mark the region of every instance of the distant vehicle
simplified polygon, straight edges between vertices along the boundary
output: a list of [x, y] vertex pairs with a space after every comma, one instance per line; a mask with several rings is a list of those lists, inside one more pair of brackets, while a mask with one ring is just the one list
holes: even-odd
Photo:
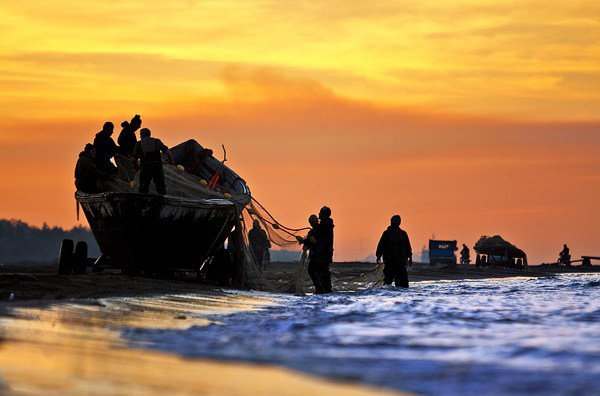
[[457, 259], [455, 253], [458, 249], [456, 240], [451, 241], [445, 240], [429, 240], [429, 259], [430, 265], [443, 264], [455, 266], [457, 262]]

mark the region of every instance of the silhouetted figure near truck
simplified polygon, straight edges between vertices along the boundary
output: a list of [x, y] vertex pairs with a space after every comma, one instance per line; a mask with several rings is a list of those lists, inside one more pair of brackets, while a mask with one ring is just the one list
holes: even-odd
[[462, 265], [463, 264], [470, 264], [470, 251], [468, 247], [464, 244], [463, 243], [463, 247], [460, 253], [461, 257], [460, 261]]
[[400, 287], [409, 288], [408, 276], [406, 268], [407, 264], [412, 265], [412, 251], [409, 239], [407, 234], [404, 230], [400, 229], [401, 219], [400, 215], [394, 215], [391, 219], [389, 227], [383, 233], [378, 244], [376, 252], [377, 262], [381, 262], [382, 256], [384, 263], [384, 285], [391, 285], [393, 281], [396, 287]]
[[101, 192], [98, 186], [98, 180], [108, 180], [111, 176], [108, 174], [99, 170], [96, 165], [95, 160], [95, 150], [93, 145], [87, 144], [84, 149], [80, 154], [75, 169], [75, 183], [77, 190], [87, 193], [92, 194]]
[[153, 180], [158, 194], [165, 195], [166, 190], [161, 153], [166, 153], [171, 164], [174, 164], [173, 158], [168, 148], [158, 139], [150, 137], [151, 131], [144, 127], [140, 132], [141, 139], [136, 144], [133, 152], [134, 166], [137, 166], [137, 159], [140, 159], [141, 168], [139, 180], [140, 180], [139, 193], [148, 193], [150, 182]]
[[266, 269], [266, 260], [268, 251], [271, 246], [271, 243], [264, 229], [261, 228], [259, 220], [255, 219], [253, 222], [253, 227], [248, 233], [248, 241], [256, 262], [260, 269]]
[[95, 160], [97, 168], [101, 171], [112, 175], [117, 174], [117, 168], [110, 161], [118, 150], [118, 148], [111, 136], [112, 136], [114, 130], [114, 126], [112, 122], [106, 122], [103, 126], [103, 130], [96, 134], [93, 145], [96, 151]]
[[119, 145], [119, 152], [123, 155], [128, 156], [132, 156], [137, 140], [135, 133], [140, 127], [142, 122], [140, 116], [136, 114], [130, 122], [125, 121], [121, 123], [122, 129], [120, 133], [117, 141]]

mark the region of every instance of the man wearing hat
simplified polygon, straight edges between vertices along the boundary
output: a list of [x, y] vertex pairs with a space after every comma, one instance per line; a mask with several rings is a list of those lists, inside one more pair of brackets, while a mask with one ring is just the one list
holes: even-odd
[[117, 140], [119, 145], [119, 152], [123, 155], [128, 156], [132, 156], [133, 151], [136, 144], [137, 140], [135, 133], [140, 127], [142, 122], [140, 116], [136, 114], [130, 122], [125, 121], [121, 123], [122, 129]]

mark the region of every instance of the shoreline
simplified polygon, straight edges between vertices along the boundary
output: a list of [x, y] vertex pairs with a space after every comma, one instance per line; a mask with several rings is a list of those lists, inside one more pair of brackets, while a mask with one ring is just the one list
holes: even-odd
[[[90, 273], [83, 275], [56, 275], [54, 264], [37, 265], [29, 263], [24, 265], [13, 264], [0, 266], [0, 301], [9, 302], [9, 297], [12, 293], [15, 301], [38, 300], [42, 301], [81, 300], [114, 297], [131, 297], [156, 296], [168, 294], [221, 293], [223, 289], [235, 289], [231, 287], [197, 281], [196, 278], [164, 279], [124, 276], [114, 272]], [[600, 267], [565, 267], [554, 265], [531, 266], [525, 271], [494, 267], [486, 267], [476, 268], [472, 265], [459, 265], [455, 268], [447, 269], [416, 263], [408, 272], [410, 282], [497, 279], [515, 277], [540, 277], [568, 273], [600, 273]], [[374, 279], [368, 280], [360, 276], [374, 269], [375, 263], [343, 263], [331, 264], [332, 273], [337, 282], [334, 286], [334, 290], [345, 291], [359, 290]], [[270, 264], [264, 274], [266, 278], [274, 287], [266, 292], [283, 293], [282, 286], [292, 280], [298, 263], [277, 263]], [[310, 281], [306, 275], [304, 282], [305, 290], [311, 291]]]

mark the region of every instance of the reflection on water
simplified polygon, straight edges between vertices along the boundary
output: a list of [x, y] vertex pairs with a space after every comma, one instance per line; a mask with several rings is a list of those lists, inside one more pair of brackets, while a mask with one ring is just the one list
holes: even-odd
[[233, 293], [206, 293], [200, 295], [170, 296], [147, 298], [105, 299], [93, 304], [57, 303], [45, 308], [16, 308], [16, 304], [7, 304], [9, 316], [0, 317], [0, 395], [201, 395], [295, 395], [299, 394], [332, 395], [362, 395], [385, 394], [374, 389], [348, 386], [313, 380], [281, 369], [264, 366], [257, 367], [243, 364], [219, 363], [196, 359], [192, 360], [156, 351], [129, 348], [121, 336], [121, 328], [185, 330], [191, 326], [200, 327], [216, 321], [206, 316], [222, 316], [268, 306], [270, 302], [259, 297]]
[[432, 395], [584, 395], [597, 393], [600, 365], [600, 278], [596, 275], [567, 275], [549, 278], [420, 283], [408, 290], [384, 289], [306, 297], [277, 296], [277, 304], [263, 310], [210, 317], [218, 323], [181, 330], [129, 328], [122, 333], [132, 343], [180, 353], [186, 356], [273, 363], [324, 376], [411, 390]]

